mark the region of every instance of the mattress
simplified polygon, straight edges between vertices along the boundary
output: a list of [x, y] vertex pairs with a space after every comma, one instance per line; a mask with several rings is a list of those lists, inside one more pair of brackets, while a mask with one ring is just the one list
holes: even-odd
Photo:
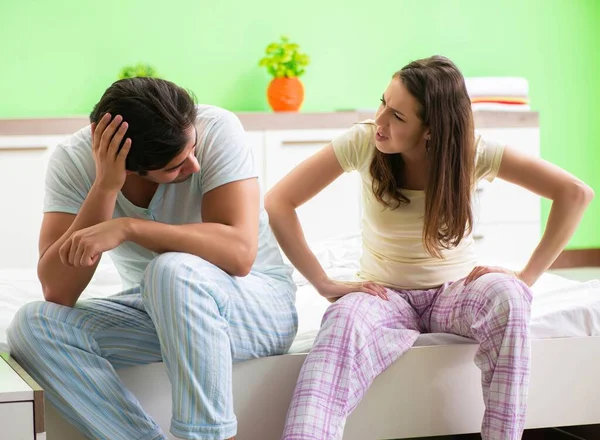
[[[0, 352], [7, 352], [8, 348], [6, 344], [6, 330], [19, 308], [29, 302], [43, 300], [42, 289], [37, 277], [37, 269], [0, 269]], [[81, 299], [105, 297], [115, 294], [122, 290], [121, 280], [116, 269], [110, 261], [103, 261], [97, 269], [95, 274], [87, 288], [81, 295]]]
[[[545, 273], [532, 288], [534, 295], [532, 310], [531, 332], [533, 339], [600, 336], [600, 280], [581, 282], [569, 280], [554, 274]], [[0, 352], [9, 350], [6, 344], [6, 330], [18, 309], [28, 302], [43, 299], [40, 285], [37, 278], [35, 269], [0, 269]], [[315, 290], [297, 271], [293, 276], [298, 287], [296, 303], [299, 317], [299, 328], [297, 336], [289, 353], [304, 353], [309, 351], [319, 328], [322, 317], [330, 303], [319, 295]], [[317, 257], [330, 277], [342, 280], [352, 280], [356, 274], [360, 253], [360, 238], [353, 236], [327, 241], [311, 246]], [[118, 293], [122, 288], [119, 276], [109, 258], [105, 258], [99, 266], [91, 282], [82, 295], [81, 299], [104, 297]], [[420, 335], [414, 346], [476, 343], [472, 340], [451, 334], [432, 333]]]

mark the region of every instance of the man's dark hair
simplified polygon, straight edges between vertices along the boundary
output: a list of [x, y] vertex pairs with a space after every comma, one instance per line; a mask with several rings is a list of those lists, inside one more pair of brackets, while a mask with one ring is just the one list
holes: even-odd
[[131, 138], [132, 144], [126, 160], [126, 169], [144, 175], [148, 171], [163, 168], [179, 154], [183, 151], [189, 139], [184, 132], [195, 123], [196, 115], [195, 99], [191, 93], [169, 81], [146, 77], [135, 77], [116, 81], [107, 89], [90, 114], [90, 121], [97, 124], [106, 112], [113, 117], [120, 114], [129, 125], [125, 138]]

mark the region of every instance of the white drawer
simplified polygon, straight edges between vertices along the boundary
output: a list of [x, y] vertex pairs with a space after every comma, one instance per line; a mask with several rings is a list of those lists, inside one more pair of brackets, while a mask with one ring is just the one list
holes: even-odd
[[525, 189], [511, 183], [497, 179], [490, 184], [489, 182], [481, 182], [473, 200], [474, 204], [474, 219], [476, 223], [485, 224], [508, 223], [517, 223], [540, 222], [541, 218], [541, 198], [537, 195]]
[[[42, 219], [42, 211], [44, 192], [44, 182], [47, 159], [47, 151], [42, 149], [31, 149], [13, 150], [0, 149], [0, 184], [6, 189], [3, 193], [3, 205], [7, 207], [15, 207], [21, 205], [20, 209], [8, 209], [0, 220], [0, 240], [3, 248], [11, 252], [3, 252], [0, 256], [0, 268], [34, 267], [38, 258], [38, 233]], [[15, 182], [19, 182], [18, 191], [15, 186]]]
[[[302, 225], [306, 239], [311, 242], [357, 233], [360, 229], [360, 176], [356, 173], [344, 173], [320, 193], [297, 210], [298, 216]], [[320, 150], [343, 131], [333, 130], [315, 130], [311, 131], [268, 132], [266, 136], [265, 161], [266, 178], [267, 190], [278, 182], [295, 167], [303, 161]]]
[[0, 403], [0, 438], [8, 440], [34, 440], [34, 435], [33, 401], [28, 402]]
[[289, 131], [270, 131], [266, 133], [265, 140], [265, 152], [264, 152], [266, 167], [265, 166], [267, 186], [269, 188], [276, 184], [284, 176], [304, 160], [316, 153], [335, 138], [344, 132], [344, 130], [291, 130]]
[[540, 144], [539, 127], [519, 127], [517, 128], [492, 128], [476, 129], [476, 133], [491, 141], [495, 141], [507, 146], [515, 148], [522, 152], [535, 156], [540, 156]]
[[[495, 179], [491, 184], [485, 180], [480, 183], [480, 190], [474, 202], [478, 209], [475, 219], [477, 223], [485, 224], [506, 223], [517, 223], [540, 222], [541, 216], [541, 202], [540, 197], [518, 186], [500, 179]], [[488, 139], [516, 149], [526, 154], [536, 157], [540, 156], [539, 127], [520, 127], [518, 128], [493, 128], [477, 129], [476, 132]]]
[[523, 223], [516, 224], [478, 225], [474, 231], [475, 247], [479, 263], [482, 264], [507, 266], [510, 268], [521, 268], [529, 259], [532, 253], [538, 244], [541, 237], [541, 232], [538, 223]]
[[264, 132], [246, 132], [246, 137], [248, 145], [252, 152], [255, 167], [256, 171], [259, 176], [259, 181], [261, 186], [264, 190], [265, 185], [264, 178]]

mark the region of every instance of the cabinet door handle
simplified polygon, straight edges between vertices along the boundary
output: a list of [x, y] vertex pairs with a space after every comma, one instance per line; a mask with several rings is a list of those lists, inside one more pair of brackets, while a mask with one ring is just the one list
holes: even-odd
[[33, 152], [44, 151], [48, 149], [46, 146], [18, 146], [14, 147], [4, 146], [0, 146], [0, 153], [17, 152]]
[[280, 145], [288, 147], [293, 146], [299, 147], [298, 143], [299, 144], [318, 145], [322, 145], [324, 146], [332, 141], [330, 140], [290, 140], [288, 141], [282, 141]]

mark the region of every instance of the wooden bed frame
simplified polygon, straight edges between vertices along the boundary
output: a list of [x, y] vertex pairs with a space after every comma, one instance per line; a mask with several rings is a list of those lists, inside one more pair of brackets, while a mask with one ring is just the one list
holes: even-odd
[[[367, 440], [398, 439], [479, 432], [484, 409], [480, 381], [480, 372], [473, 362], [477, 344], [457, 344], [414, 347], [377, 378], [363, 400], [347, 421], [343, 440]], [[600, 423], [600, 337], [584, 337], [534, 340], [532, 344], [532, 367], [526, 428], [535, 428], [595, 424]], [[305, 356], [288, 354], [243, 362], [234, 366], [234, 402], [239, 425], [236, 440], [279, 440], [294, 387]], [[163, 430], [168, 433], [171, 414], [170, 386], [163, 363], [120, 369], [120, 376]], [[49, 404], [46, 416], [47, 440], [84, 440]]]

